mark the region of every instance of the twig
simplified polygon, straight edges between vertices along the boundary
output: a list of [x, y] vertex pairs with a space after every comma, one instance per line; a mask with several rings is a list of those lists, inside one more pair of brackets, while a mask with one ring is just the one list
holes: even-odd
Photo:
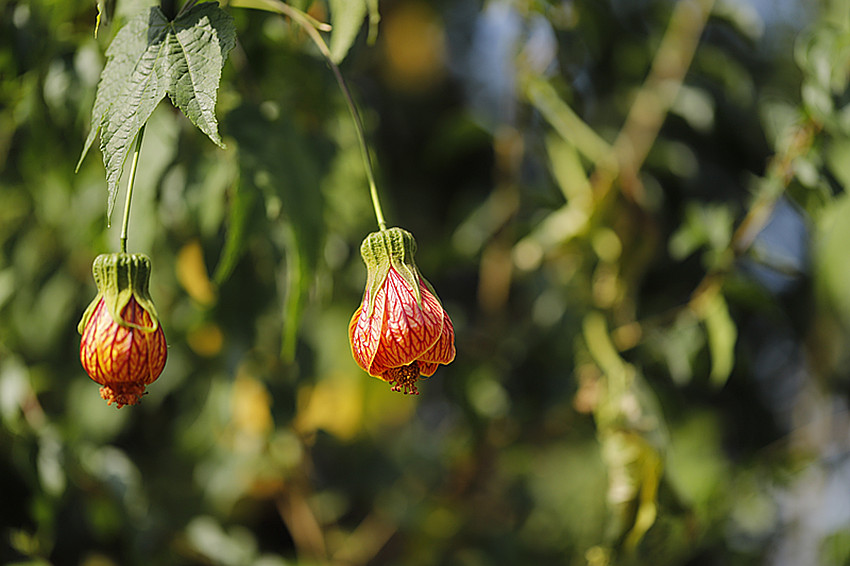
[[354, 531], [350, 534], [342, 545], [333, 555], [333, 562], [342, 563], [353, 566], [369, 564], [397, 531], [397, 526], [379, 517], [373, 512], [364, 518]]
[[682, 0], [675, 4], [668, 27], [663, 37], [645, 82], [637, 93], [624, 123], [613, 145], [619, 172], [604, 168], [594, 175], [594, 190], [597, 202], [604, 200], [618, 177], [623, 194], [632, 201], [640, 203], [643, 197], [638, 173], [657, 138], [664, 121], [677, 96], [692, 61], [715, 0]]
[[327, 552], [321, 527], [303, 495], [296, 489], [291, 488], [276, 499], [278, 512], [285, 524], [294, 542], [300, 560], [315, 560], [323, 562], [327, 560]]

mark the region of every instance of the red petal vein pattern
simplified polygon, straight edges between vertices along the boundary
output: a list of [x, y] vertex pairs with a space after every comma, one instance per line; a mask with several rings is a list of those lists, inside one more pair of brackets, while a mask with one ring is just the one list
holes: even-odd
[[377, 352], [380, 342], [382, 322], [385, 316], [385, 292], [381, 288], [376, 295], [371, 317], [367, 315], [370, 309], [368, 292], [367, 288], [362, 303], [352, 318], [349, 328], [349, 335], [354, 357], [360, 367], [371, 374], [370, 368]]
[[[144, 392], [144, 386], [156, 380], [164, 368], [167, 354], [167, 347], [161, 326], [152, 332], [121, 326], [113, 320], [103, 300], [96, 307], [83, 332], [80, 351], [82, 364], [91, 378], [103, 386], [100, 393], [111, 404], [114, 400], [120, 407], [126, 404], [135, 404]], [[132, 297], [121, 314], [124, 321], [143, 327], [152, 327], [153, 323], [149, 314]]]
[[435, 373], [438, 368], [440, 364], [439, 363], [425, 362], [421, 361], [417, 362], [419, 370], [420, 375], [424, 377], [431, 377]]
[[[443, 312], [443, 319], [442, 332], [437, 342], [427, 351], [419, 357], [420, 367], [424, 367], [425, 363], [435, 363], [434, 369], [436, 369], [436, 364], [447, 364], [453, 361], [456, 353], [454, 343], [454, 332], [453, 325], [447, 313]], [[429, 377], [434, 372], [426, 373], [423, 369], [422, 374]]]
[[353, 356], [358, 365], [370, 374], [392, 384], [392, 391], [418, 395], [417, 381], [421, 376], [429, 377], [435, 373], [439, 365], [449, 363], [455, 358], [454, 329], [450, 319], [429, 284], [420, 277], [413, 261], [415, 246], [412, 235], [399, 228], [392, 228], [368, 235], [361, 247], [361, 254], [368, 269], [367, 288], [360, 306], [355, 312], [349, 324], [349, 335]]
[[416, 300], [414, 291], [395, 270], [391, 268], [382, 288], [386, 293], [386, 312], [380, 346], [374, 360], [371, 374], [377, 367], [390, 368], [406, 365], [416, 360], [437, 342], [442, 332], [444, 311], [435, 296], [429, 292], [425, 286], [421, 285], [421, 309]]

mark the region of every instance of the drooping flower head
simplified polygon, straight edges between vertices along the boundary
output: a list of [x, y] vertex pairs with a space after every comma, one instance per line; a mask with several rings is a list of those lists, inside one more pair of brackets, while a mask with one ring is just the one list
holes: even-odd
[[361, 255], [367, 268], [367, 280], [362, 303], [353, 316], [349, 326], [349, 335], [354, 359], [366, 372], [391, 384], [394, 391], [418, 394], [416, 383], [420, 376], [429, 377], [434, 374], [439, 364], [449, 364], [455, 357], [453, 325], [430, 284], [423, 278], [414, 262], [416, 244], [412, 234], [400, 228], [392, 228], [369, 234], [361, 245]]
[[145, 391], [145, 387], [157, 379], [163, 370], [167, 355], [165, 338], [148, 290], [151, 265], [150, 259], [142, 254], [113, 253], [98, 255], [93, 264], [93, 271], [98, 293], [83, 315], [78, 327], [81, 336], [80, 355], [82, 364], [89, 376], [102, 386], [99, 391], [108, 404], [116, 403], [118, 407], [136, 404]]

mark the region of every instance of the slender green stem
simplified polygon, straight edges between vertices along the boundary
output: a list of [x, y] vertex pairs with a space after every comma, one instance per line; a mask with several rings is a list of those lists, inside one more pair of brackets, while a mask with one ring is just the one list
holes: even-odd
[[376, 217], [380, 230], [386, 230], [387, 226], [382, 211], [375, 181], [368, 148], [365, 137], [364, 128], [359, 113], [344, 79], [338, 67], [330, 58], [329, 52], [326, 56], [342, 92], [345, 98], [354, 122], [361, 153], [365, 168], [369, 185], [371, 199]]
[[381, 230], [387, 229], [379, 198], [369, 151], [365, 136], [365, 130], [358, 110], [345, 80], [338, 67], [333, 60], [328, 46], [316, 28], [327, 31], [327, 26], [316, 21], [300, 11], [278, 0], [231, 0], [230, 5], [234, 7], [240, 7], [272, 10], [289, 17], [303, 28], [318, 48], [333, 72], [353, 119], [369, 186], [370, 194], [377, 222]]
[[186, 12], [191, 9], [197, 4], [197, 0], [187, 0], [183, 5], [175, 18], [175, 19], [181, 16]]
[[222, 0], [222, 5], [240, 8], [255, 9], [285, 15], [296, 19], [301, 18], [320, 31], [327, 32], [333, 30], [331, 25], [320, 21], [306, 13], [281, 2], [280, 0]]
[[127, 247], [128, 228], [130, 212], [130, 208], [134, 185], [136, 172], [145, 129], [145, 125], [143, 125], [138, 132], [130, 169], [125, 206], [122, 224], [122, 228], [120, 238], [120, 248], [122, 253], [126, 253]]

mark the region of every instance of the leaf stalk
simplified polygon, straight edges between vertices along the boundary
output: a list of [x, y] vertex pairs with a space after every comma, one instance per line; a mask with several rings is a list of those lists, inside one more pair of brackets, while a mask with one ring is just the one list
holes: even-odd
[[120, 240], [120, 250], [123, 254], [127, 252], [127, 244], [130, 209], [138, 162], [145, 130], [146, 124], [140, 128], [138, 132], [130, 169], [125, 206], [124, 210]]

